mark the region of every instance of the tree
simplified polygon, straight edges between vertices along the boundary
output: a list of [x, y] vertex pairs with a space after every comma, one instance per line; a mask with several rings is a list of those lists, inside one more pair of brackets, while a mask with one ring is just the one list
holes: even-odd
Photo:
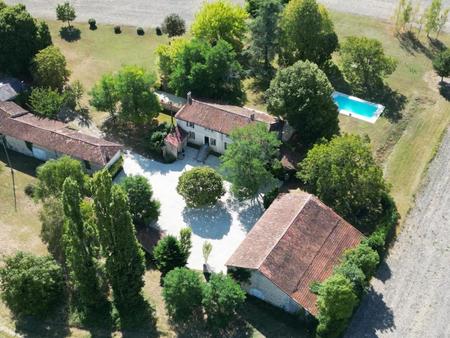
[[308, 60], [322, 66], [327, 61], [331, 59], [331, 54], [338, 48], [338, 39], [333, 27], [333, 24], [325, 7], [317, 4], [316, 0], [292, 0], [286, 6], [284, 10], [280, 21], [281, 35], [281, 48], [280, 55], [281, 63], [285, 65], [291, 65], [300, 60]]
[[172, 13], [165, 18], [161, 26], [162, 31], [170, 37], [183, 35], [185, 33], [186, 29], [185, 21], [177, 14]]
[[334, 274], [340, 274], [344, 276], [344, 277], [348, 279], [352, 286], [353, 290], [358, 297], [362, 297], [367, 286], [368, 282], [366, 277], [361, 269], [355, 264], [353, 262], [344, 260], [343, 262], [334, 269]]
[[34, 113], [39, 116], [51, 119], [56, 119], [64, 104], [64, 96], [56, 90], [48, 88], [41, 88], [37, 87], [32, 89], [31, 93], [29, 98], [30, 104]]
[[399, 0], [399, 2], [395, 11], [395, 24], [397, 31], [402, 30], [404, 30], [406, 25], [412, 21], [413, 17], [413, 5], [411, 0]]
[[65, 260], [64, 253], [64, 247], [62, 242], [64, 223], [64, 212], [61, 198], [52, 197], [45, 200], [42, 208], [39, 213], [39, 218], [42, 224], [40, 236], [42, 240], [47, 246], [49, 252], [58, 263], [64, 264]]
[[208, 205], [212, 205], [216, 203], [218, 199], [224, 195], [225, 191], [222, 177], [213, 168], [207, 167], [197, 167], [184, 172], [179, 179], [177, 187], [177, 192], [185, 199], [186, 203], [189, 207], [200, 207]]
[[390, 189], [384, 180], [382, 170], [376, 163], [372, 155], [370, 146], [357, 135], [345, 135], [340, 137], [335, 137], [331, 141], [315, 145], [308, 153], [306, 157], [299, 165], [297, 176], [305, 185], [305, 189], [318, 197], [326, 204], [361, 231], [367, 234], [371, 233], [378, 225], [384, 213], [384, 205]]
[[80, 162], [67, 156], [63, 156], [55, 160], [50, 160], [38, 167], [36, 173], [37, 173], [38, 183], [36, 189], [36, 197], [43, 200], [49, 197], [56, 197], [61, 196], [65, 179], [69, 177], [75, 181], [78, 187], [80, 187], [82, 194], [84, 194], [85, 190], [84, 186], [86, 178], [83, 168]]
[[187, 228], [182, 228], [180, 231], [180, 237], [179, 241], [181, 249], [183, 253], [183, 254], [186, 258], [187, 259], [190, 255], [192, 247], [192, 241], [191, 236], [192, 238], [192, 232], [191, 228], [185, 227]]
[[447, 22], [449, 13], [450, 12], [450, 8], [446, 8], [441, 11], [439, 15], [437, 31], [436, 34], [437, 32], [436, 38], [438, 38], [441, 31], [444, 27]]
[[380, 261], [379, 253], [371, 248], [371, 247], [364, 243], [363, 243], [353, 249], [349, 250], [345, 252], [343, 260], [347, 262], [351, 263], [360, 268], [366, 277], [366, 280], [369, 281], [376, 271], [376, 269]]
[[12, 256], [6, 257], [4, 266], [0, 270], [0, 287], [2, 298], [15, 315], [32, 315], [42, 317], [46, 317], [49, 313], [64, 297], [64, 281], [61, 267], [49, 256], [39, 257], [23, 252], [19, 252]]
[[397, 63], [393, 58], [385, 55], [381, 42], [375, 39], [371, 39], [364, 37], [348, 37], [341, 46], [340, 55], [343, 73], [348, 81], [352, 84], [354, 90], [358, 92], [367, 94], [380, 89], [383, 84], [383, 78], [391, 74], [395, 71]]
[[450, 50], [446, 49], [445, 51], [439, 52], [433, 60], [433, 67], [436, 72], [441, 78], [441, 82], [443, 82], [443, 78], [446, 77], [450, 76]]
[[202, 294], [204, 281], [203, 283], [201, 276], [197, 271], [190, 270], [186, 268], [176, 268], [168, 272], [164, 279], [163, 297], [167, 312], [173, 321], [180, 323], [186, 322], [196, 315], [200, 315], [202, 306]]
[[205, 286], [203, 290], [203, 298], [202, 302], [207, 318], [209, 324], [214, 327], [221, 328], [226, 327], [236, 315], [237, 310], [244, 302], [246, 297], [244, 292], [239, 285], [230, 277], [221, 273], [219, 274], [213, 274], [209, 282]]
[[346, 327], [348, 322], [352, 315], [354, 309], [358, 302], [358, 298], [354, 292], [350, 281], [341, 274], [334, 274], [323, 282], [319, 288], [319, 293], [317, 299], [317, 306], [319, 311], [318, 318], [319, 324], [316, 331], [319, 337], [327, 337], [331, 338], [338, 337], [342, 334]]
[[169, 235], [159, 240], [157, 244], [153, 250], [153, 255], [155, 259], [157, 268], [161, 273], [163, 277], [170, 271], [178, 267], [184, 267], [187, 262], [187, 258], [184, 254], [183, 249], [180, 244], [176, 237]]
[[106, 270], [113, 292], [114, 303], [119, 313], [123, 327], [127, 327], [135, 322], [135, 309], [141, 309], [145, 304], [142, 294], [142, 289], [144, 285], [143, 276], [145, 272], [144, 254], [136, 238], [135, 231], [129, 210], [127, 194], [120, 185], [112, 185], [112, 177], [105, 169], [94, 174], [93, 183], [94, 204], [99, 230], [100, 240], [106, 260]]
[[96, 233], [95, 225], [88, 219], [84, 219], [81, 204], [81, 191], [77, 182], [73, 178], [69, 177], [64, 181], [62, 198], [64, 209], [65, 220], [63, 236], [63, 240], [66, 260], [69, 272], [69, 279], [77, 295], [76, 299], [83, 316], [83, 317], [88, 318], [104, 311], [108, 307], [108, 302], [106, 298], [106, 290], [104, 282], [100, 274], [100, 268], [98, 262], [98, 246], [91, 241], [93, 233]]
[[324, 72], [319, 69], [314, 63], [307, 61], [299, 61], [293, 65], [284, 69], [279, 70], [271, 83], [269, 90], [266, 93], [268, 105], [268, 109], [271, 114], [285, 118], [293, 128], [297, 131], [302, 143], [307, 146], [313, 144], [318, 140], [322, 138], [330, 139], [333, 136], [339, 133], [338, 114], [338, 110], [332, 98], [333, 88]]
[[207, 264], [208, 262], [209, 257], [212, 251], [213, 247], [211, 243], [207, 241], [206, 240], [203, 244], [202, 248], [202, 252], [204, 260], [204, 264]]
[[265, 89], [269, 86], [270, 81], [273, 77], [275, 72], [272, 63], [275, 57], [279, 47], [279, 26], [278, 24], [281, 12], [283, 8], [281, 0], [268, 0], [266, 1], [261, 1], [260, 5], [256, 11], [256, 15], [255, 19], [251, 21], [249, 25], [251, 34], [250, 45], [247, 52], [250, 57], [250, 69], [257, 80]]
[[170, 76], [174, 70], [177, 56], [182, 52], [184, 48], [189, 42], [189, 40], [183, 37], [177, 37], [170, 41], [170, 43], [168, 44], [159, 45], [156, 50], [158, 57], [158, 64], [161, 83], [162, 87], [166, 90], [170, 89], [168, 83], [170, 79]]
[[70, 74], [69, 70], [67, 68], [66, 60], [64, 56], [58, 48], [54, 46], [50, 46], [38, 52], [33, 59], [32, 72], [35, 83], [39, 86], [56, 90], [62, 91], [65, 84]]
[[48, 26], [44, 23], [38, 23], [27, 11], [24, 5], [18, 5], [14, 6], [4, 6], [0, 11], [0, 39], [1, 43], [0, 58], [0, 68], [3, 73], [7, 73], [16, 76], [28, 76], [30, 63], [35, 54], [41, 49], [45, 48], [51, 44], [51, 38], [48, 31]]
[[236, 54], [231, 45], [225, 41], [220, 39], [213, 47], [206, 42], [199, 40], [193, 40], [182, 48], [177, 55], [174, 61], [172, 71], [169, 77], [169, 88], [180, 96], [184, 96], [191, 91], [193, 96], [234, 104], [238, 104], [243, 102], [245, 98], [245, 93], [241, 82], [242, 74], [242, 68], [236, 59]]
[[281, 143], [277, 138], [276, 133], [269, 132], [264, 124], [254, 123], [242, 128], [235, 129], [231, 134], [230, 137], [233, 142], [229, 145], [221, 158], [221, 170], [228, 181], [232, 183], [232, 192], [239, 198], [254, 198], [260, 193], [262, 189], [270, 187], [275, 184], [275, 180], [270, 170], [271, 164], [278, 155], [278, 148]]
[[70, 28], [71, 30], [71, 21], [74, 21], [76, 18], [76, 14], [75, 9], [69, 2], [65, 2], [62, 4], [58, 4], [56, 8], [56, 12], [57, 20], [64, 22], [67, 22], [69, 30]]
[[128, 198], [129, 206], [133, 221], [137, 225], [141, 226], [146, 225], [150, 222], [158, 220], [159, 215], [160, 203], [153, 198], [153, 193], [151, 185], [145, 177], [137, 175], [138, 176], [127, 176], [120, 184], [126, 193]]
[[431, 4], [430, 5], [426, 10], [424, 14], [425, 26], [425, 30], [427, 34], [427, 38], [431, 32], [437, 32], [439, 28], [439, 23], [440, 15], [442, 7], [442, 0], [432, 0]]
[[247, 15], [246, 11], [238, 5], [233, 4], [227, 0], [218, 0], [210, 3], [205, 2], [197, 14], [191, 28], [192, 33], [195, 38], [205, 40], [213, 45], [220, 40], [224, 40], [230, 44], [238, 54], [242, 49], [247, 27], [246, 23]]
[[73, 110], [82, 110], [81, 104], [81, 100], [83, 96], [84, 92], [84, 88], [80, 81], [76, 80], [65, 87], [64, 92], [64, 103], [67, 108]]
[[111, 117], [115, 118], [117, 114], [119, 99], [117, 91], [115, 87], [115, 79], [113, 75], [109, 74], [106, 74], [95, 84], [90, 93], [91, 97], [90, 104], [98, 110], [101, 111], [105, 111], [109, 113]]

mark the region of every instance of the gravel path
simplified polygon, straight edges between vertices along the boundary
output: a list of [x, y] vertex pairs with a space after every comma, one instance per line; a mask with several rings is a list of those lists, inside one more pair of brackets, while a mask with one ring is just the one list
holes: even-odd
[[450, 294], [449, 290], [450, 274], [450, 129], [449, 129], [437, 156], [430, 167], [426, 184], [416, 200], [416, 205], [407, 219], [404, 228], [386, 260], [381, 267], [372, 283], [372, 289], [364, 299], [349, 328], [346, 337], [450, 337]]

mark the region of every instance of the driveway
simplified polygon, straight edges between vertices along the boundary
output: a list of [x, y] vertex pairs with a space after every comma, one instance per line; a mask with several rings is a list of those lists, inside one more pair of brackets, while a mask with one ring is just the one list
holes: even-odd
[[[243, 202], [237, 202], [228, 192], [215, 206], [206, 208], [187, 208], [183, 199], [176, 191], [179, 176], [186, 170], [202, 165], [195, 160], [197, 150], [188, 147], [185, 158], [170, 164], [164, 164], [141, 156], [134, 153], [126, 153], [123, 166], [125, 175], [144, 175], [152, 185], [155, 197], [161, 202], [161, 213], [157, 225], [168, 234], [178, 235], [181, 228], [188, 227], [192, 229], [192, 238], [193, 246], [188, 263], [189, 268], [202, 269], [203, 263], [202, 246], [205, 241], [212, 242], [213, 248], [208, 263], [217, 271], [224, 271], [226, 261], [243, 240], [248, 232], [253, 226], [262, 214], [261, 206], [257, 203]], [[210, 155], [207, 160], [206, 165], [217, 168], [219, 164], [218, 158]], [[226, 183], [227, 192], [230, 184]]]
[[416, 337], [421, 338], [450, 337], [450, 162], [450, 129], [443, 141], [437, 156], [430, 167], [426, 184], [416, 199], [416, 205], [406, 220], [404, 227], [392, 249], [389, 256], [382, 265], [372, 283], [372, 289], [364, 298], [347, 332], [346, 337]]
[[[188, 23], [192, 22], [194, 16], [205, 0], [130, 0], [126, 1], [116, 0], [72, 0], [71, 3], [76, 7], [77, 13], [77, 20], [85, 22], [92, 17], [102, 23], [118, 24], [149, 27], [154, 27], [160, 25], [164, 18], [171, 13], [179, 13]], [[388, 20], [392, 18], [398, 0], [317, 0], [330, 8], [337, 11], [366, 15], [382, 19]], [[49, 18], [55, 18], [55, 9], [60, 0], [6, 0], [7, 4], [24, 3], [32, 14], [38, 17]], [[422, 0], [421, 2], [423, 7], [428, 6], [432, 0]], [[230, 0], [234, 3], [243, 5], [246, 0]], [[443, 0], [443, 7], [450, 7], [450, 0]], [[450, 26], [447, 22], [446, 31], [450, 30]]]

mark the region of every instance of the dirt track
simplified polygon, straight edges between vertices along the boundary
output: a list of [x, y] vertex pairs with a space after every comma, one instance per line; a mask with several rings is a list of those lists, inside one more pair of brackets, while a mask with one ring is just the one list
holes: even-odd
[[389, 256], [378, 271], [377, 278], [373, 280], [371, 292], [363, 299], [361, 306], [354, 317], [346, 337], [419, 337], [423, 338], [434, 337], [450, 337], [450, 162], [450, 134], [448, 130], [437, 156], [430, 167], [425, 185], [416, 200], [416, 205], [407, 219], [403, 229], [392, 249]]

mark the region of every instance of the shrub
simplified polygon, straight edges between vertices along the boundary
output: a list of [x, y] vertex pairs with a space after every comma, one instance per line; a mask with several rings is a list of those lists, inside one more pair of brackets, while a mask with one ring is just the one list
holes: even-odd
[[336, 274], [340, 274], [346, 277], [350, 282], [356, 295], [359, 297], [361, 297], [367, 285], [367, 281], [363, 271], [355, 264], [352, 262], [346, 261], [335, 268], [334, 272]]
[[180, 176], [177, 187], [177, 191], [185, 200], [187, 205], [191, 207], [198, 207], [215, 204], [219, 198], [225, 194], [222, 176], [213, 169], [208, 167], [198, 167], [185, 172]]
[[138, 27], [137, 30], [137, 35], [142, 36], [146, 33], [145, 32], [143, 28], [142, 27]]
[[177, 322], [185, 322], [193, 316], [201, 311], [202, 301], [203, 282], [200, 275], [197, 271], [193, 271], [186, 268], [176, 268], [169, 272], [164, 278], [163, 296], [167, 312], [171, 318], [173, 320]]
[[121, 32], [121, 27], [119, 26], [114, 26], [114, 33], [116, 34], [120, 34]]
[[349, 250], [345, 252], [343, 260], [354, 264], [361, 269], [368, 280], [373, 276], [379, 263], [379, 257], [378, 253], [366, 244], [363, 243], [353, 249]]
[[160, 36], [162, 35], [162, 31], [160, 27], [156, 27], [156, 29], [155, 30], [157, 35]]
[[177, 14], [169, 14], [164, 20], [161, 27], [162, 32], [166, 34], [170, 37], [183, 35], [185, 33], [186, 29], [185, 21]]
[[157, 244], [153, 250], [153, 255], [156, 262], [156, 266], [161, 273], [163, 277], [170, 271], [178, 267], [183, 267], [186, 265], [188, 257], [185, 256], [183, 250], [179, 241], [172, 235], [169, 235], [159, 240]]
[[238, 284], [230, 277], [221, 273], [219, 274], [214, 274], [205, 286], [203, 290], [203, 298], [202, 303], [207, 316], [208, 324], [216, 328], [222, 328], [228, 325], [236, 315], [236, 311], [244, 302], [246, 297], [244, 292]]
[[145, 225], [152, 221], [156, 220], [159, 216], [160, 203], [153, 198], [153, 193], [151, 185], [145, 177], [137, 175], [139, 176], [128, 176], [120, 183], [127, 194], [129, 203], [130, 211], [135, 225]]
[[57, 91], [49, 88], [33, 88], [29, 98], [32, 109], [35, 114], [44, 117], [51, 119], [56, 119], [58, 114], [61, 110], [63, 106], [64, 102], [64, 96]]
[[269, 208], [269, 207], [279, 194], [279, 188], [277, 187], [268, 192], [263, 196], [263, 205], [265, 209]]
[[92, 18], [91, 17], [88, 21], [89, 26], [90, 30], [96, 30], [97, 28], [96, 24], [96, 20]]
[[34, 196], [35, 186], [32, 184], [27, 184], [24, 189], [25, 194], [30, 197], [33, 197]]
[[33, 315], [45, 317], [48, 313], [63, 297], [63, 289], [64, 281], [61, 267], [49, 256], [39, 257], [29, 254], [20, 252], [15, 255], [7, 258], [5, 261], [5, 265], [0, 271], [0, 286], [2, 293], [2, 298], [14, 314]]

